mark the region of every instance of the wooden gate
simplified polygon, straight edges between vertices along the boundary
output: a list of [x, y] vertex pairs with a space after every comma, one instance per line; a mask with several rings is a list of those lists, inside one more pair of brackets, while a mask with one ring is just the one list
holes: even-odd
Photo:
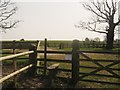
[[[120, 71], [120, 67], [119, 67], [115, 65], [120, 65], [120, 61], [119, 58], [116, 60], [111, 60], [111, 57], [110, 60], [102, 59], [102, 60], [98, 58], [96, 59], [91, 58], [89, 55], [90, 53], [97, 54], [102, 54], [102, 55], [106, 54], [106, 55], [108, 54], [113, 55], [120, 54], [120, 52], [112, 51], [87, 51], [79, 50], [79, 42], [78, 40], [74, 40], [73, 42], [73, 46], [72, 51], [61, 51], [57, 50], [53, 51], [53, 50], [48, 51], [47, 48], [47, 40], [45, 40], [45, 47], [43, 51], [39, 50], [37, 50], [37, 53], [43, 53], [45, 57], [36, 59], [44, 63], [44, 66], [43, 67], [39, 66], [38, 68], [40, 68], [44, 70], [44, 75], [45, 73], [47, 68], [46, 63], [49, 62], [67, 63], [71, 64], [71, 69], [62, 68], [58, 68], [58, 71], [71, 72], [71, 79], [73, 83], [72, 84], [75, 82], [75, 83], [79, 81], [90, 82], [98, 83], [109, 84], [120, 85], [119, 80], [120, 76], [119, 71]], [[47, 57], [47, 54], [70, 54], [72, 55], [72, 59], [70, 60], [51, 59]], [[105, 78], [105, 79], [107, 78], [112, 79], [114, 78], [118, 80], [119, 81], [112, 82], [109, 80], [101, 80], [101, 78]], [[92, 69], [92, 71], [88, 72], [84, 72], [80, 70], [82, 69]], [[83, 63], [83, 62], [88, 64], [88, 62], [95, 64], [93, 66], [89, 65], [86, 65], [82, 64], [84, 65], [80, 64]], [[87, 78], [90, 76], [95, 76], [99, 78], [94, 80], [92, 79], [94, 78]], [[100, 73], [103, 72], [104, 69], [104, 72], [108, 72], [106, 73]], [[102, 63], [108, 63], [106, 64], [100, 64]], [[63, 76], [59, 77], [62, 78], [62, 77]]]
[[[94, 70], [88, 73], [85, 73], [80, 71], [80, 75], [81, 75], [79, 78], [80, 81], [92, 82], [99, 83], [111, 84], [120, 85], [120, 69], [119, 64], [120, 66], [120, 60], [107, 60], [93, 59], [87, 55], [86, 54], [86, 53], [101, 54], [118, 54], [118, 52], [101, 51], [79, 51], [79, 54], [85, 59], [80, 59], [80, 62], [91, 62], [96, 66], [82, 66], [80, 63], [80, 68], [94, 69]], [[89, 79], [84, 79], [89, 76], [94, 76], [103, 77], [110, 78], [114, 78], [118, 79], [118, 82], [107, 82], [106, 80], [102, 81], [95, 80]], [[104, 69], [104, 72], [107, 72], [107, 74], [104, 73], [104, 74], [99, 73], [103, 71]], [[100, 64], [102, 63], [100, 62], [105, 63], [103, 62], [108, 63], [107, 65], [105, 64], [106, 65]], [[112, 67], [115, 66], [117, 67]]]

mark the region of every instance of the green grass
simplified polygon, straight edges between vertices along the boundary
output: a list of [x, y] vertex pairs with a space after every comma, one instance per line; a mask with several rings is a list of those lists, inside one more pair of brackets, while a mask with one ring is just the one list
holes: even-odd
[[[78, 50], [93, 50], [102, 51], [107, 49], [101, 48], [81, 48]], [[73, 49], [71, 48], [66, 48], [60, 49], [56, 48], [57, 50], [61, 50], [70, 51]], [[108, 50], [111, 51], [120, 51], [120, 48], [113, 48], [112, 50]]]
[[120, 51], [120, 48], [114, 48], [113, 51]]
[[[81, 48], [78, 50], [105, 50], [102, 48]], [[64, 48], [60, 49], [56, 48], [58, 50], [71, 51], [72, 51], [72, 48]]]

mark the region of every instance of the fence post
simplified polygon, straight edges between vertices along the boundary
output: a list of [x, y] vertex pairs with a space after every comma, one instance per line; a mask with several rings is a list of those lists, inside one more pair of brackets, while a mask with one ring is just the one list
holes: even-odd
[[45, 77], [46, 75], [46, 65], [47, 53], [47, 39], [45, 37], [44, 48], [44, 72], [43, 73]]
[[[118, 68], [120, 68], [120, 62], [118, 65]], [[118, 71], [118, 75], [120, 75], [120, 71]], [[120, 78], [119, 77], [118, 82], [120, 82]], [[118, 57], [119, 59], [120, 57], [120, 56]]]
[[34, 53], [29, 54], [29, 60], [30, 64], [33, 64], [33, 67], [28, 70], [29, 75], [31, 76], [35, 75], [36, 71], [37, 66], [36, 68], [37, 62], [37, 50], [36, 46], [32, 45], [30, 45], [29, 51], [34, 51]]
[[78, 52], [80, 45], [79, 44], [79, 40], [74, 40], [73, 42], [72, 49], [73, 47], [72, 52], [72, 83], [73, 87], [77, 82], [79, 77], [79, 52]]
[[[17, 69], [17, 62], [15, 57], [13, 60], [14, 69], [14, 73]], [[16, 45], [15, 42], [17, 41], [13, 40], [13, 54], [16, 54], [16, 50], [15, 49]], [[17, 79], [16, 76], [18, 75], [14, 76], [14, 86], [16, 89], [17, 85], [16, 87], [17, 83]]]
[[[16, 57], [15, 59], [14, 57], [13, 61], [14, 67], [14, 71], [16, 71], [17, 67]], [[13, 54], [16, 54], [15, 45], [15, 39], [13, 42]]]

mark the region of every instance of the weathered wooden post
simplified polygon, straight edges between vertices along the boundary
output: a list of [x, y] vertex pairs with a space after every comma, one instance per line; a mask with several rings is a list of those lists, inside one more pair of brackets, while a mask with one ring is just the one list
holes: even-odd
[[44, 72], [43, 73], [45, 77], [46, 75], [46, 66], [47, 54], [47, 39], [45, 37], [44, 46]]
[[[14, 67], [14, 71], [16, 71], [17, 67], [16, 57], [15, 59], [14, 57], [13, 61]], [[13, 42], [13, 54], [16, 54], [15, 45], [15, 39]]]
[[37, 50], [36, 46], [32, 45], [30, 45], [29, 51], [34, 51], [34, 53], [29, 54], [29, 60], [30, 64], [33, 64], [33, 67], [32, 68], [28, 70], [28, 72], [30, 76], [35, 75], [36, 71], [37, 59]]
[[[17, 62], [15, 57], [13, 60], [14, 69], [14, 73], [17, 69]], [[16, 48], [15, 43], [15, 39], [13, 42], [13, 54], [17, 54], [16, 53], [15, 46]], [[15, 75], [14, 77], [14, 87], [16, 87], [17, 81], [17, 79]]]
[[[118, 63], [118, 67], [120, 70], [120, 63]], [[119, 69], [118, 74], [120, 77], [120, 71]], [[120, 78], [119, 77], [118, 82], [120, 82]], [[119, 59], [120, 57], [120, 56], [118, 57]]]
[[73, 87], [77, 82], [79, 77], [79, 51], [78, 53], [80, 45], [79, 44], [79, 40], [74, 40], [73, 42], [72, 49], [73, 47], [72, 52], [72, 83]]

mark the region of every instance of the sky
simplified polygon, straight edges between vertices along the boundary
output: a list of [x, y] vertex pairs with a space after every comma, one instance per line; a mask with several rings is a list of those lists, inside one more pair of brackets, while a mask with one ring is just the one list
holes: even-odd
[[[87, 37], [91, 39], [95, 39], [93, 38], [98, 37], [102, 40], [103, 40], [105, 36], [106, 35], [93, 32], [91, 32], [87, 30], [83, 30], [79, 28], [77, 28], [73, 25], [79, 24], [77, 23], [82, 20], [83, 21], [90, 20], [89, 18], [92, 16], [91, 13], [85, 10], [80, 3], [80, 1], [78, 0], [73, 1], [73, 0], [68, 1], [68, 0], [57, 1], [53, 0], [49, 1], [47, 0], [39, 2], [35, 0], [36, 1], [30, 0], [25, 1], [27, 2], [23, 2], [18, 0], [16, 3], [16, 6], [18, 6], [18, 10], [16, 14], [15, 14], [13, 18], [16, 19], [20, 20], [21, 22], [17, 24], [16, 28], [6, 31], [6, 33], [0, 33], [2, 37], [3, 40], [18, 40], [22, 39], [29, 40], [40, 40], [46, 38], [49, 40], [72, 40], [76, 39], [83, 40]], [[115, 37], [117, 38], [117, 34]]]

